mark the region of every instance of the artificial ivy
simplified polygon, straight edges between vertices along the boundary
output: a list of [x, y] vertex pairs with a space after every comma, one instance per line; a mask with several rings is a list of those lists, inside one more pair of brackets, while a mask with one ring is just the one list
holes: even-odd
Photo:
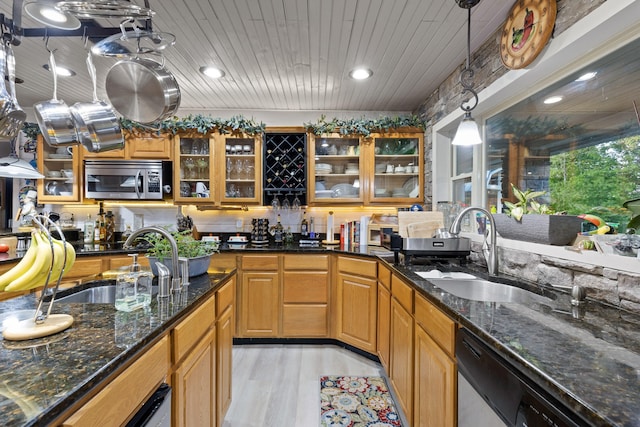
[[[217, 118], [197, 114], [180, 118], [176, 116], [169, 118], [151, 125], [146, 125], [120, 117], [120, 125], [122, 129], [130, 132], [145, 133], [154, 132], [158, 134], [163, 133], [194, 132], [205, 134], [215, 131], [221, 134], [240, 132], [250, 135], [257, 135], [265, 132], [266, 127], [264, 123], [245, 118], [241, 115], [234, 116], [228, 119]], [[329, 122], [323, 114], [316, 123], [304, 123], [305, 128], [316, 135], [338, 132], [343, 135], [357, 135], [368, 136], [374, 132], [387, 132], [391, 130], [407, 127], [411, 127], [425, 130], [425, 124], [420, 118], [414, 115], [408, 116], [384, 117], [373, 119], [362, 118], [358, 119], [340, 119], [334, 118]], [[34, 123], [24, 123], [23, 131], [29, 139], [34, 139], [41, 133], [38, 125]]]
[[368, 136], [374, 132], [387, 132], [391, 130], [408, 127], [412, 127], [425, 130], [425, 122], [417, 116], [413, 115], [407, 116], [383, 117], [376, 119], [369, 119], [363, 117], [359, 119], [348, 119], [346, 120], [334, 118], [330, 121], [327, 121], [326, 116], [322, 115], [317, 123], [304, 123], [305, 128], [316, 135], [328, 134], [338, 132], [342, 135], [357, 135]]

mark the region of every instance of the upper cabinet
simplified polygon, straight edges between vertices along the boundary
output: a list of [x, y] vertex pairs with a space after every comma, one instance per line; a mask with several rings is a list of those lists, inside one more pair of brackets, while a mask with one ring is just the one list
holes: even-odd
[[172, 140], [172, 136], [166, 133], [160, 134], [152, 132], [142, 134], [123, 131], [125, 142], [125, 147], [120, 150], [113, 150], [102, 152], [90, 152], [80, 145], [84, 158], [97, 159], [150, 159], [171, 160], [173, 151]]
[[81, 200], [82, 176], [82, 171], [80, 157], [80, 146], [59, 147], [55, 148], [50, 146], [44, 142], [43, 138], [40, 135], [37, 140], [38, 168], [45, 177], [42, 179], [37, 180], [38, 203], [63, 203], [78, 202]]
[[259, 204], [261, 199], [260, 178], [262, 174], [261, 152], [261, 136], [180, 134], [175, 137], [174, 172], [174, 201], [179, 204]]
[[416, 203], [424, 201], [424, 181], [422, 148], [423, 144], [423, 134], [417, 133], [415, 134], [379, 134], [374, 136], [368, 149], [369, 153], [373, 149], [373, 162], [369, 165], [374, 168], [368, 174], [369, 181], [367, 187], [367, 200], [371, 202], [410, 203]]
[[407, 205], [424, 202], [423, 145], [423, 134], [419, 132], [410, 133], [388, 133], [372, 134], [368, 137], [347, 137], [336, 134], [324, 136], [310, 135], [309, 166], [309, 200], [311, 204], [380, 204]]
[[320, 204], [324, 203], [363, 202], [363, 178], [365, 170], [363, 159], [364, 155], [359, 138], [348, 138], [337, 135], [331, 135], [324, 137], [312, 135], [310, 139], [309, 186], [308, 191], [310, 203]]

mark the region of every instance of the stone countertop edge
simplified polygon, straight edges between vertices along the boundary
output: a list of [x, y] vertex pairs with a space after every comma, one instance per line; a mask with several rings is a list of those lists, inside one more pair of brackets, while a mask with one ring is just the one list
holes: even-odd
[[[225, 282], [236, 273], [234, 269], [228, 272], [203, 275], [192, 279], [187, 302], [179, 305], [171, 304], [172, 311], [164, 321], [158, 317], [158, 301], [153, 298], [150, 311], [142, 316], [149, 315], [149, 322], [153, 316], [159, 320], [158, 324], [148, 328], [148, 333], [135, 338], [135, 342], [123, 349], [116, 344], [113, 335], [117, 316], [134, 316], [142, 313], [142, 309], [130, 313], [118, 312], [112, 304], [54, 304], [54, 313], [66, 312], [74, 316], [74, 324], [67, 330], [51, 336], [29, 341], [33, 342], [38, 341], [49, 351], [50, 342], [63, 341], [75, 331], [79, 341], [79, 334], [83, 335], [83, 341], [87, 340], [86, 334], [95, 335], [95, 346], [103, 349], [108, 354], [103, 362], [97, 361], [92, 370], [78, 365], [79, 360], [74, 360], [75, 356], [71, 353], [69, 358], [62, 360], [60, 364], [69, 363], [75, 370], [86, 371], [82, 381], [78, 380], [61, 395], [39, 396], [42, 401], [31, 402], [35, 405], [46, 404], [36, 416], [26, 420], [15, 411], [7, 413], [0, 404], [0, 416], [5, 426], [45, 426], [62, 415], [95, 387], [126, 364], [142, 350], [148, 347], [163, 336], [165, 332], [178, 323], [216, 291], [220, 284]], [[51, 387], [43, 387], [45, 382], [39, 375], [46, 376], [52, 374], [50, 366], [38, 366], [32, 362], [30, 367], [28, 361], [13, 360], [14, 366], [6, 366], [13, 361], [6, 353], [18, 350], [37, 352], [38, 347], [20, 349], [20, 345], [28, 341], [10, 342], [1, 340], [0, 359], [4, 371], [33, 375], [22, 382], [38, 383], [33, 392], [43, 391]], [[36, 307], [34, 295], [27, 295], [0, 303], [3, 312]], [[66, 345], [66, 352], [85, 351], [79, 348], [87, 342], [79, 342], [74, 346]], [[55, 372], [53, 382], [70, 378]], [[109, 335], [101, 335], [100, 328], [105, 329], [109, 328]], [[9, 380], [0, 373], [0, 377], [9, 387]], [[28, 396], [22, 391], [23, 395], [26, 399], [35, 400], [34, 395]], [[89, 316], [102, 316], [83, 319], [85, 314]], [[96, 281], [96, 285], [104, 284], [104, 281]]]

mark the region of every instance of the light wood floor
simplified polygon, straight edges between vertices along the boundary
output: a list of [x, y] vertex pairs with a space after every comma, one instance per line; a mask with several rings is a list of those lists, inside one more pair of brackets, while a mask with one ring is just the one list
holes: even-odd
[[232, 402], [223, 423], [223, 427], [315, 427], [319, 425], [320, 413], [319, 378], [324, 375], [340, 375], [385, 376], [381, 365], [345, 349], [330, 345], [288, 345], [242, 345], [233, 347]]

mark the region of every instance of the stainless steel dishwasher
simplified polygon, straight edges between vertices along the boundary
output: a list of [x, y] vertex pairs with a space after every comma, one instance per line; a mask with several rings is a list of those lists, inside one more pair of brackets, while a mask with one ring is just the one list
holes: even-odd
[[529, 379], [512, 367], [479, 338], [463, 327], [458, 332], [456, 340], [456, 356], [458, 364], [458, 427], [490, 427], [505, 426], [526, 427], [576, 427], [589, 425]]
[[171, 387], [167, 384], [162, 383], [159, 387], [143, 405], [140, 409], [126, 425], [126, 427], [171, 427]]

